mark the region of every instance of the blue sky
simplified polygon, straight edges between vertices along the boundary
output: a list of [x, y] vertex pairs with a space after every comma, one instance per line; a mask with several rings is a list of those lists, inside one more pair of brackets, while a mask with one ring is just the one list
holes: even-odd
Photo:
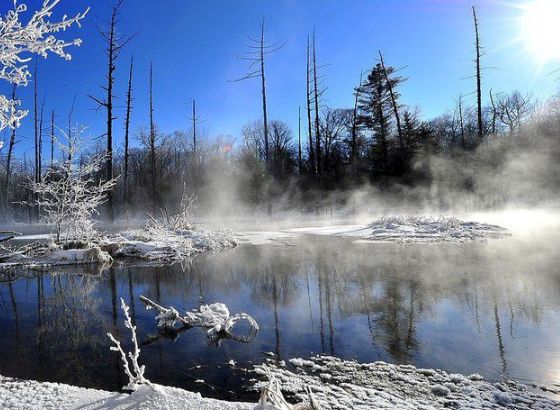
[[[424, 118], [430, 118], [452, 107], [459, 93], [468, 94], [474, 90], [473, 69], [473, 33], [470, 7], [474, 1], [454, 0], [351, 0], [221, 0], [125, 0], [120, 27], [121, 34], [139, 34], [122, 53], [116, 75], [117, 117], [115, 124], [115, 144], [122, 145], [127, 70], [130, 58], [134, 54], [135, 68], [133, 130], [148, 123], [148, 68], [151, 60], [154, 64], [155, 116], [158, 126], [165, 132], [189, 128], [187, 101], [196, 97], [200, 115], [205, 121], [202, 126], [210, 136], [229, 134], [237, 137], [243, 124], [260, 117], [260, 88], [257, 80], [235, 83], [228, 82], [246, 72], [245, 63], [234, 56], [242, 52], [245, 35], [257, 36], [261, 19], [266, 16], [268, 39], [287, 43], [285, 47], [269, 59], [267, 70], [270, 119], [286, 120], [296, 129], [298, 105], [305, 105], [305, 49], [307, 36], [316, 27], [318, 62], [328, 65], [323, 69], [325, 87], [324, 103], [332, 107], [351, 107], [352, 93], [361, 69], [367, 70], [374, 65], [379, 48], [385, 55], [387, 64], [405, 68], [401, 73], [409, 78], [401, 90], [403, 103], [420, 107]], [[77, 95], [74, 119], [88, 126], [94, 136], [103, 133], [104, 115], [86, 95], [91, 94], [101, 95], [106, 66], [102, 42], [95, 28], [107, 20], [109, 9], [106, 0], [61, 0], [55, 16], [73, 14], [90, 6], [91, 10], [81, 29], [74, 28], [62, 36], [66, 38], [79, 37], [83, 39], [82, 47], [72, 49], [73, 59], [69, 64], [55, 56], [40, 61], [38, 82], [41, 95], [46, 92], [46, 110], [56, 109], [58, 123], [64, 127], [72, 99]], [[540, 97], [556, 93], [559, 76], [549, 75], [557, 66], [553, 60], [540, 70], [536, 59], [524, 49], [524, 43], [511, 43], [520, 34], [519, 11], [515, 6], [530, 1], [474, 0], [479, 10], [482, 41], [485, 48], [485, 95], [490, 87], [496, 92], [518, 89]], [[19, 156], [32, 146], [32, 118], [30, 114], [20, 130]], [[20, 94], [25, 107], [32, 108], [32, 84]], [[27, 0], [30, 9], [39, 7], [42, 0]], [[4, 0], [0, 9], [3, 13], [12, 1]], [[2, 85], [1, 91], [7, 93], [10, 87]]]

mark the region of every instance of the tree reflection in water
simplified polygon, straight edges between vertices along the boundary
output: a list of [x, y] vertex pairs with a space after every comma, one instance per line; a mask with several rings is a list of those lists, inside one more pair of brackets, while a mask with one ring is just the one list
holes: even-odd
[[[235, 398], [242, 398], [244, 374], [227, 364], [232, 358], [242, 368], [266, 359], [261, 352], [273, 352], [277, 360], [322, 353], [366, 361], [382, 360], [465, 373], [478, 372], [489, 378], [511, 377], [555, 384], [553, 366], [560, 358], [553, 357], [560, 332], [560, 279], [557, 269], [560, 259], [556, 252], [536, 252], [513, 240], [491, 244], [407, 246], [393, 244], [353, 245], [341, 239], [303, 238], [295, 247], [243, 246], [231, 251], [201, 256], [189, 262], [169, 267], [116, 267], [102, 273], [71, 268], [41, 275], [28, 271], [19, 279], [12, 274], [0, 277], [0, 374], [113, 389], [118, 389], [123, 383], [118, 361], [110, 352], [105, 333], [124, 334], [117, 302], [122, 297], [130, 306], [130, 313], [143, 341], [142, 354], [149, 380], [200, 391], [210, 396], [230, 397], [228, 391], [235, 391]], [[146, 312], [138, 299], [140, 294], [182, 311], [196, 307], [201, 303], [223, 302], [233, 311], [244, 311], [254, 316], [262, 329], [251, 344], [239, 344], [232, 340], [222, 340], [219, 348], [208, 346], [205, 330], [195, 329], [169, 336], [157, 333], [152, 312]], [[195, 383], [196, 379], [205, 379], [205, 385]]]

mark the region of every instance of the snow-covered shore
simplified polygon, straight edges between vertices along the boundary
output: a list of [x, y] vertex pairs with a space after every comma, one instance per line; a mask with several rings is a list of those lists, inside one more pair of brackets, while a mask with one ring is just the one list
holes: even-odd
[[298, 400], [305, 400], [308, 395], [307, 389], [311, 390], [315, 399], [324, 410], [352, 409], [356, 410], [383, 409], [422, 409], [426, 410], [447, 408], [472, 409], [506, 408], [511, 409], [560, 409], [560, 387], [556, 389], [540, 388], [554, 393], [554, 398], [537, 392], [522, 384], [512, 380], [496, 383], [485, 381], [482, 376], [475, 374], [468, 376], [457, 374], [449, 374], [441, 370], [416, 368], [410, 365], [393, 365], [382, 362], [363, 364], [327, 356], [317, 356], [309, 360], [301, 359], [293, 359], [289, 361], [296, 368], [291, 370], [280, 364], [271, 363], [257, 367], [257, 373], [263, 376], [263, 381], [255, 382], [255, 389], [260, 389], [266, 386], [268, 378], [272, 376], [279, 381], [284, 393]]
[[[375, 409], [420, 409], [427, 410], [448, 408], [469, 409], [560, 409], [560, 389], [548, 389], [541, 387], [548, 395], [512, 380], [495, 383], [486, 381], [479, 375], [464, 376], [433, 369], [422, 369], [407, 365], [393, 365], [382, 362], [362, 364], [326, 356], [319, 356], [309, 359], [290, 359], [293, 369], [289, 369], [283, 364], [270, 363], [256, 367], [256, 373], [262, 377], [260, 381], [255, 380], [254, 389], [260, 390], [268, 386], [269, 377], [274, 377], [280, 384], [283, 393], [292, 402], [309, 402], [309, 389], [314, 400], [323, 410], [348, 409], [358, 410]], [[204, 398], [199, 394], [176, 388], [157, 385], [144, 385], [131, 394], [81, 388], [62, 384], [20, 380], [0, 376], [0, 408], [23, 410], [48, 409], [123, 410], [128, 409], [236, 410], [263, 409], [258, 403], [234, 402]], [[272, 407], [264, 407], [268, 410], [285, 410]]]
[[243, 403], [236, 403], [204, 398], [199, 394], [180, 389], [156, 385], [152, 387], [145, 385], [135, 392], [131, 394], [110, 392], [101, 390], [89, 389], [62, 384], [13, 379], [0, 376], [0, 409], [27, 410], [52, 409], [62, 410], [70, 409], [93, 410], [128, 410], [133, 409], [160, 410], [214, 410], [218, 409], [231, 410], [246, 410], [255, 408], [255, 404]]
[[55, 244], [48, 235], [46, 241], [29, 245], [0, 256], [0, 270], [21, 267], [25, 267], [33, 269], [41, 269], [53, 266], [94, 264], [109, 264], [115, 259], [136, 259], [146, 261], [166, 262], [170, 263], [194, 256], [196, 254], [227, 248], [235, 247], [237, 243], [235, 236], [227, 230], [208, 230], [201, 226], [194, 226], [190, 229], [170, 229], [162, 227], [148, 227], [128, 231], [118, 234], [107, 235], [94, 238], [87, 243], [70, 243], [65, 246]]

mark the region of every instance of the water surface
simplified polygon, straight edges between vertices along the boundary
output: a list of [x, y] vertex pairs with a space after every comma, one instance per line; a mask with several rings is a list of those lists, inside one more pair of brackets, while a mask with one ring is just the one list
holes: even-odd
[[[264, 361], [270, 351], [281, 360], [324, 353], [365, 362], [381, 360], [468, 374], [477, 372], [492, 380], [507, 378], [549, 384], [560, 383], [560, 259], [557, 236], [548, 236], [540, 241], [515, 239], [480, 244], [448, 245], [353, 244], [345, 239], [305, 236], [293, 242], [293, 246], [251, 245], [199, 257], [187, 264], [164, 267], [134, 266], [115, 267], [98, 275], [94, 268], [55, 269], [50, 273], [0, 283], [0, 373], [4, 375], [114, 390], [126, 384], [118, 355], [110, 351], [106, 332], [112, 332], [129, 347], [129, 332], [123, 325], [120, 297], [128, 303], [142, 342], [141, 362], [147, 366], [146, 375], [151, 381], [198, 391], [207, 396], [244, 400], [256, 398], [244, 390], [251, 376], [239, 370]], [[256, 339], [249, 345], [225, 339], [219, 347], [208, 343], [204, 330], [195, 328], [179, 334], [174, 339], [158, 334], [152, 312], [144, 310], [139, 294], [181, 309], [197, 307], [200, 302], [226, 302], [232, 313], [248, 312], [262, 327]], [[236, 368], [226, 364], [233, 358]]]

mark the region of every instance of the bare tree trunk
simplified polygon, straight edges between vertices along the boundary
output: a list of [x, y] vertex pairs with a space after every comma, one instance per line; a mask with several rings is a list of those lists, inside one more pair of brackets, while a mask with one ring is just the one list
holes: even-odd
[[311, 110], [311, 93], [310, 86], [311, 80], [310, 47], [310, 41], [308, 35], [307, 44], [307, 83], [307, 109], [308, 127], [309, 149], [309, 156], [310, 170], [312, 174], [316, 173], [315, 158], [313, 139], [312, 129]]
[[41, 103], [41, 107], [39, 120], [39, 124], [38, 155], [38, 181], [41, 182], [42, 178], [42, 164], [43, 138], [44, 111], [45, 101], [46, 97], [44, 96]]
[[155, 132], [153, 100], [153, 66], [150, 62], [149, 89], [149, 104], [150, 130], [149, 143], [150, 157], [151, 179], [152, 205], [152, 211], [155, 212], [157, 199], [156, 190], [156, 156], [155, 141], [156, 137]]
[[197, 188], [197, 128], [196, 105], [196, 101], [194, 98], [192, 104], [193, 139], [193, 151], [192, 170], [192, 174], [194, 191], [196, 192]]
[[262, 90], [263, 121], [264, 130], [265, 154], [265, 160], [268, 172], [270, 172], [270, 164], [269, 141], [268, 127], [267, 108], [266, 90], [265, 71], [265, 62], [264, 58], [265, 54], [265, 42], [264, 38], [265, 34], [265, 22], [263, 18], [261, 29], [260, 57]]
[[317, 75], [316, 54], [316, 50], [315, 31], [313, 31], [313, 71], [314, 93], [315, 117], [316, 139], [316, 152], [317, 170], [317, 174], [320, 175], [322, 170], [321, 157], [320, 127], [319, 112], [319, 102], [318, 79]]
[[133, 71], [133, 67], [134, 61], [132, 56], [130, 65], [129, 74], [127, 96], [127, 106], [125, 122], [125, 134], [124, 165], [124, 176], [123, 180], [124, 186], [124, 196], [125, 210], [128, 211], [128, 207], [129, 201], [128, 195], [129, 163], [129, 136], [131, 119], [132, 103], [132, 91]]
[[476, 67], [477, 97], [477, 111], [478, 133], [478, 137], [481, 142], [483, 139], [483, 130], [482, 107], [482, 90], [481, 67], [481, 52], [479, 32], [479, 22], [477, 16], [476, 9], [473, 5], [472, 9], [475, 31], [476, 60]]
[[[106, 128], [107, 146], [106, 153], [107, 157], [106, 166], [106, 175], [105, 177], [107, 181], [113, 179], [113, 120], [116, 119], [113, 115], [113, 92], [115, 80], [116, 62], [122, 49], [134, 36], [125, 39], [117, 34], [117, 25], [119, 22], [119, 12], [124, 0], [114, 0], [111, 10], [111, 17], [109, 23], [108, 32], [99, 31], [107, 46], [106, 50], [107, 60], [107, 76], [106, 74], [107, 85], [101, 88], [105, 91], [105, 99], [99, 99], [90, 95], [90, 96], [98, 105], [106, 110]], [[114, 222], [114, 203], [112, 190], [107, 192], [107, 209], [109, 221]]]
[[380, 60], [381, 65], [390, 96], [394, 115], [396, 122], [399, 141], [399, 145], [401, 150], [401, 154], [405, 152], [405, 147], [402, 130], [399, 112], [398, 111], [398, 107], [393, 89], [385, 67], [383, 56], [380, 50], [379, 52]]
[[301, 133], [301, 106], [299, 106], [298, 109], [298, 166], [299, 174], [301, 175], [303, 170], [302, 159], [302, 154]]
[[35, 60], [34, 73], [34, 150], [35, 156], [34, 160], [35, 166], [35, 182], [39, 182], [39, 135], [38, 112], [38, 81], [37, 70], [38, 62], [36, 56]]
[[[4, 205], [7, 211], [9, 207], [9, 198], [8, 200], [11, 171], [11, 165], [14, 147], [15, 145], [16, 127], [11, 128], [11, 129], [10, 139], [9, 143], [7, 156], [6, 161], [6, 170], [4, 186], [4, 193], [3, 197], [5, 202]], [[11, 96], [12, 101], [16, 100], [16, 87], [15, 83], [12, 88], [12, 98]]]
[[55, 118], [55, 110], [51, 110], [51, 124], [50, 143], [51, 141], [50, 150], [50, 166], [51, 170], [53, 167], [54, 159], [54, 155], [55, 135], [55, 126], [54, 122]]

